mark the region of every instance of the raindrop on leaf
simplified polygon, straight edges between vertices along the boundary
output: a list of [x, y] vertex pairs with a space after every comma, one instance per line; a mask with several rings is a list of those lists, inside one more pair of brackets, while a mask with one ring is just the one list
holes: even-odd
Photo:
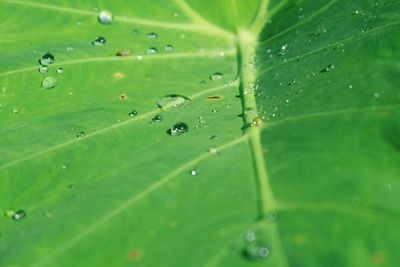
[[98, 20], [101, 24], [108, 25], [106, 24], [111, 24], [113, 19], [112, 13], [110, 11], [106, 11], [104, 10], [100, 12], [98, 16]]

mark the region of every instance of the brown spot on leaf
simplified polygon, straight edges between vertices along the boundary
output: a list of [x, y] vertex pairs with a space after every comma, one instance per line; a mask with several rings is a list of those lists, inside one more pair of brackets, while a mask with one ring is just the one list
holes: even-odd
[[116, 56], [122, 56], [120, 57], [130, 56], [132, 54], [131, 50], [119, 50], [116, 54]]
[[121, 79], [125, 76], [124, 75], [123, 73], [116, 72], [118, 73], [114, 73], [113, 76], [115, 79]]
[[379, 252], [375, 252], [372, 256], [372, 263], [376, 265], [380, 265], [384, 264], [385, 260], [385, 254], [383, 252], [377, 251]]
[[223, 96], [207, 96], [206, 99], [211, 100], [219, 100], [223, 98]]
[[134, 249], [130, 251], [128, 255], [128, 258], [131, 260], [137, 260], [141, 258], [142, 256], [142, 254], [140, 250], [138, 249]]
[[121, 93], [123, 94], [120, 94], [119, 98], [121, 98], [119, 99], [123, 101], [126, 100], [128, 98], [126, 94], [125, 93]]

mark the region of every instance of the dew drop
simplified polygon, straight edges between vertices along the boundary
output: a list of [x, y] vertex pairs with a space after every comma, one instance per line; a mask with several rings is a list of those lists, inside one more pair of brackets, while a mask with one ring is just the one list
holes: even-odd
[[16, 108], [12, 108], [12, 114], [16, 115], [17, 114], [19, 113], [18, 109]]
[[189, 173], [191, 176], [195, 176], [198, 175], [199, 171], [197, 168], [195, 168], [191, 170], [190, 169]]
[[223, 76], [224, 75], [220, 72], [217, 72], [213, 73], [210, 77], [209, 76], [210, 80], [215, 81], [222, 80]]
[[158, 38], [158, 35], [156, 33], [152, 32], [147, 34], [147, 38], [150, 39], [154, 40]]
[[109, 11], [104, 10], [100, 12], [98, 16], [98, 20], [101, 24], [108, 25], [106, 24], [111, 24], [113, 19], [112, 13]]
[[335, 66], [330, 64], [331, 65], [329, 65], [325, 68], [320, 71], [320, 73], [329, 72], [335, 69]]
[[216, 139], [217, 141], [219, 137], [216, 135], [212, 135], [210, 138], [210, 140], [215, 141]]
[[257, 116], [258, 117], [253, 118], [252, 123], [251, 121], [251, 125], [255, 127], [262, 126], [263, 122], [262, 118]]
[[48, 210], [44, 210], [46, 211], [43, 211], [43, 215], [47, 218], [49, 219], [53, 218], [53, 214]]
[[49, 89], [54, 88], [57, 84], [57, 79], [53, 77], [49, 76], [45, 78], [42, 82], [41, 87], [45, 89]]
[[134, 117], [138, 115], [138, 112], [135, 110], [133, 110], [128, 113], [128, 114], [130, 117]]
[[279, 216], [277, 212], [276, 211], [272, 211], [270, 212], [266, 215], [266, 219], [268, 222], [275, 223], [278, 219]]
[[174, 48], [173, 45], [169, 44], [167, 45], [165, 45], [164, 50], [164, 51], [168, 52], [172, 52]]
[[64, 70], [62, 67], [60, 67], [56, 70], [57, 74], [63, 74]]
[[167, 133], [173, 136], [179, 136], [183, 134], [188, 132], [189, 130], [189, 128], [187, 124], [182, 122], [176, 122], [167, 132]]
[[187, 97], [182, 95], [174, 94], [170, 94], [162, 97], [157, 101], [157, 106], [162, 109], [164, 110], [169, 108], [172, 107], [177, 107], [190, 102], [191, 101], [190, 98]]
[[44, 65], [43, 65], [41, 66], [40, 66], [38, 70], [39, 70], [40, 73], [47, 73], [49, 69], [48, 66]]
[[216, 154], [218, 151], [218, 149], [213, 147], [210, 148], [206, 151], [209, 152], [211, 154]]
[[163, 118], [162, 115], [156, 115], [156, 116], [152, 118], [152, 122], [153, 122], [157, 123], [162, 122]]
[[351, 89], [353, 88], [353, 85], [350, 84], [349, 86], [348, 84], [348, 88]]
[[95, 37], [97, 38], [93, 41], [92, 40], [92, 45], [97, 46], [104, 46], [106, 43], [107, 42], [105, 38], [100, 36], [99, 37]]
[[207, 81], [204, 80], [200, 81], [201, 86], [202, 85], [205, 85], [207, 83], [205, 82]]
[[146, 52], [147, 55], [153, 55], [157, 53], [158, 52], [157, 48], [153, 47], [151, 47], [147, 49]]
[[376, 92], [372, 95], [376, 98], [380, 97], [379, 96], [379, 92]]
[[82, 138], [86, 135], [85, 132], [81, 131], [77, 133], [76, 137], [78, 138]]
[[49, 52], [47, 52], [47, 53], [43, 55], [41, 59], [39, 61], [40, 64], [43, 65], [48, 65], [54, 63], [55, 59], [55, 57]]
[[19, 210], [15, 211], [12, 215], [12, 219], [16, 221], [22, 220], [22, 219], [26, 217], [26, 215], [25, 211], [22, 210]]

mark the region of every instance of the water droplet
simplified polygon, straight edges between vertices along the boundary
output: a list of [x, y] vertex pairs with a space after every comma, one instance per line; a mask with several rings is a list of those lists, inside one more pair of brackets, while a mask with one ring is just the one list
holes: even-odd
[[16, 108], [12, 108], [12, 114], [16, 115], [17, 114], [19, 113], [18, 109]]
[[17, 212], [16, 210], [12, 216], [12, 219], [17, 220], [15, 221], [21, 220], [26, 217], [26, 213], [22, 210], [18, 210]]
[[43, 55], [41, 59], [39, 61], [40, 64], [43, 65], [48, 65], [54, 63], [55, 59], [55, 57], [49, 52], [47, 52], [47, 53]]
[[70, 52], [74, 50], [74, 48], [70, 46], [68, 46], [67, 48], [66, 46], [66, 51]]
[[207, 83], [205, 82], [207, 81], [204, 80], [200, 81], [201, 86], [202, 85], [205, 85]]
[[62, 67], [60, 67], [55, 71], [59, 74], [63, 74], [64, 70]]
[[187, 97], [182, 95], [174, 94], [170, 94], [164, 96], [157, 101], [157, 106], [162, 109], [167, 109], [171, 107], [177, 107], [190, 102], [191, 100]]
[[331, 65], [329, 65], [325, 68], [320, 71], [320, 73], [328, 72], [334, 70], [335, 68], [335, 66], [330, 64]]
[[246, 241], [251, 242], [257, 241], [256, 240], [256, 234], [254, 232], [250, 232], [248, 233], [247, 233], [246, 237]]
[[212, 113], [218, 113], [219, 110], [217, 109], [212, 109]]
[[266, 215], [266, 219], [268, 222], [275, 223], [278, 219], [279, 216], [277, 212], [276, 211], [272, 211], [270, 212]]
[[81, 131], [78, 133], [77, 133], [76, 137], [79, 138], [83, 138], [85, 136], [85, 132]]
[[131, 50], [127, 49], [129, 50], [119, 50], [116, 54], [116, 56], [124, 57], [129, 56], [132, 54]]
[[152, 122], [158, 123], [162, 121], [163, 119], [162, 115], [156, 115], [156, 116], [152, 118]]
[[294, 85], [298, 83], [296, 79], [295, 79], [291, 81], [287, 84], [290, 85]]
[[221, 80], [222, 80], [223, 76], [224, 75], [220, 72], [216, 72], [214, 73], [210, 76], [210, 80], [214, 81]]
[[210, 138], [210, 140], [214, 140], [212, 141], [217, 140], [218, 140], [218, 136], [216, 135], [212, 135]]
[[147, 55], [152, 55], [157, 53], [158, 52], [157, 48], [153, 47], [151, 47], [147, 49], [146, 52]]
[[257, 116], [258, 117], [253, 118], [252, 123], [251, 121], [251, 125], [256, 127], [261, 126], [262, 126], [263, 122], [262, 118]]
[[218, 149], [213, 147], [211, 148], [209, 148], [208, 151], [210, 154], [216, 154], [218, 151]]
[[195, 169], [190, 170], [189, 174], [192, 176], [194, 176], [198, 175], [199, 171], [197, 168], [193, 168]]
[[348, 85], [348, 88], [351, 89], [353, 88], [353, 85]]
[[168, 52], [172, 52], [174, 48], [171, 44], [167, 44], [169, 45], [165, 45], [164, 50], [164, 51]]
[[45, 78], [42, 82], [41, 87], [45, 89], [49, 89], [54, 88], [57, 84], [57, 79], [53, 77], [49, 76]]
[[376, 98], [380, 97], [379, 96], [379, 92], [376, 92], [372, 95]]
[[67, 168], [67, 164], [66, 166], [65, 164], [61, 166], [62, 171], [63, 170], [66, 170]]
[[44, 73], [48, 72], [49, 68], [47, 67], [49, 66], [44, 65], [40, 66], [38, 70], [39, 70], [40, 73]]
[[172, 126], [171, 129], [168, 130], [167, 133], [173, 136], [179, 136], [183, 134], [188, 132], [189, 130], [189, 128], [187, 124], [182, 122], [178, 122]]
[[49, 210], [45, 210], [44, 212], [43, 210], [43, 214], [46, 218], [50, 219], [54, 216], [53, 215]]
[[108, 25], [106, 24], [111, 24], [113, 19], [112, 13], [109, 11], [104, 10], [100, 12], [98, 16], [98, 20], [101, 24]]
[[135, 110], [133, 110], [128, 113], [128, 114], [130, 117], [134, 117], [137, 116], [138, 112]]
[[107, 42], [105, 38], [100, 36], [98, 37], [93, 41], [92, 42], [93, 45], [96, 46], [104, 46], [106, 43]]
[[143, 59], [143, 56], [141, 55], [137, 55], [136, 58], [139, 62], [140, 61]]
[[147, 38], [154, 40], [158, 38], [158, 35], [156, 33], [152, 32], [147, 34]]

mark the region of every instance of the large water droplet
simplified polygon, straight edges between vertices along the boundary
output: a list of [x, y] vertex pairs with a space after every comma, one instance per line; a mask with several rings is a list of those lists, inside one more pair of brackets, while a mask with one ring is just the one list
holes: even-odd
[[178, 122], [172, 126], [171, 129], [168, 130], [167, 133], [173, 136], [179, 136], [183, 134], [188, 132], [189, 130], [189, 128], [187, 124], [182, 122]]
[[100, 36], [98, 37], [93, 41], [92, 42], [93, 45], [96, 46], [104, 46], [106, 43], [107, 42], [105, 38]]
[[173, 107], [177, 107], [190, 102], [191, 100], [187, 97], [182, 95], [176, 94], [170, 94], [164, 96], [157, 101], [157, 106], [162, 109], [164, 110]]
[[98, 20], [101, 24], [108, 25], [106, 24], [111, 24], [113, 19], [112, 13], [110, 11], [106, 11], [104, 10], [100, 12], [98, 16]]
[[223, 76], [224, 75], [220, 72], [216, 72], [214, 73], [210, 76], [210, 80], [214, 81], [221, 80], [222, 80]]
[[57, 79], [53, 77], [49, 76], [45, 78], [42, 82], [41, 86], [45, 89], [49, 89], [54, 88], [57, 84]]
[[55, 57], [49, 52], [47, 52], [47, 53], [43, 55], [41, 59], [39, 61], [40, 64], [43, 65], [48, 65], [54, 63], [55, 59]]

